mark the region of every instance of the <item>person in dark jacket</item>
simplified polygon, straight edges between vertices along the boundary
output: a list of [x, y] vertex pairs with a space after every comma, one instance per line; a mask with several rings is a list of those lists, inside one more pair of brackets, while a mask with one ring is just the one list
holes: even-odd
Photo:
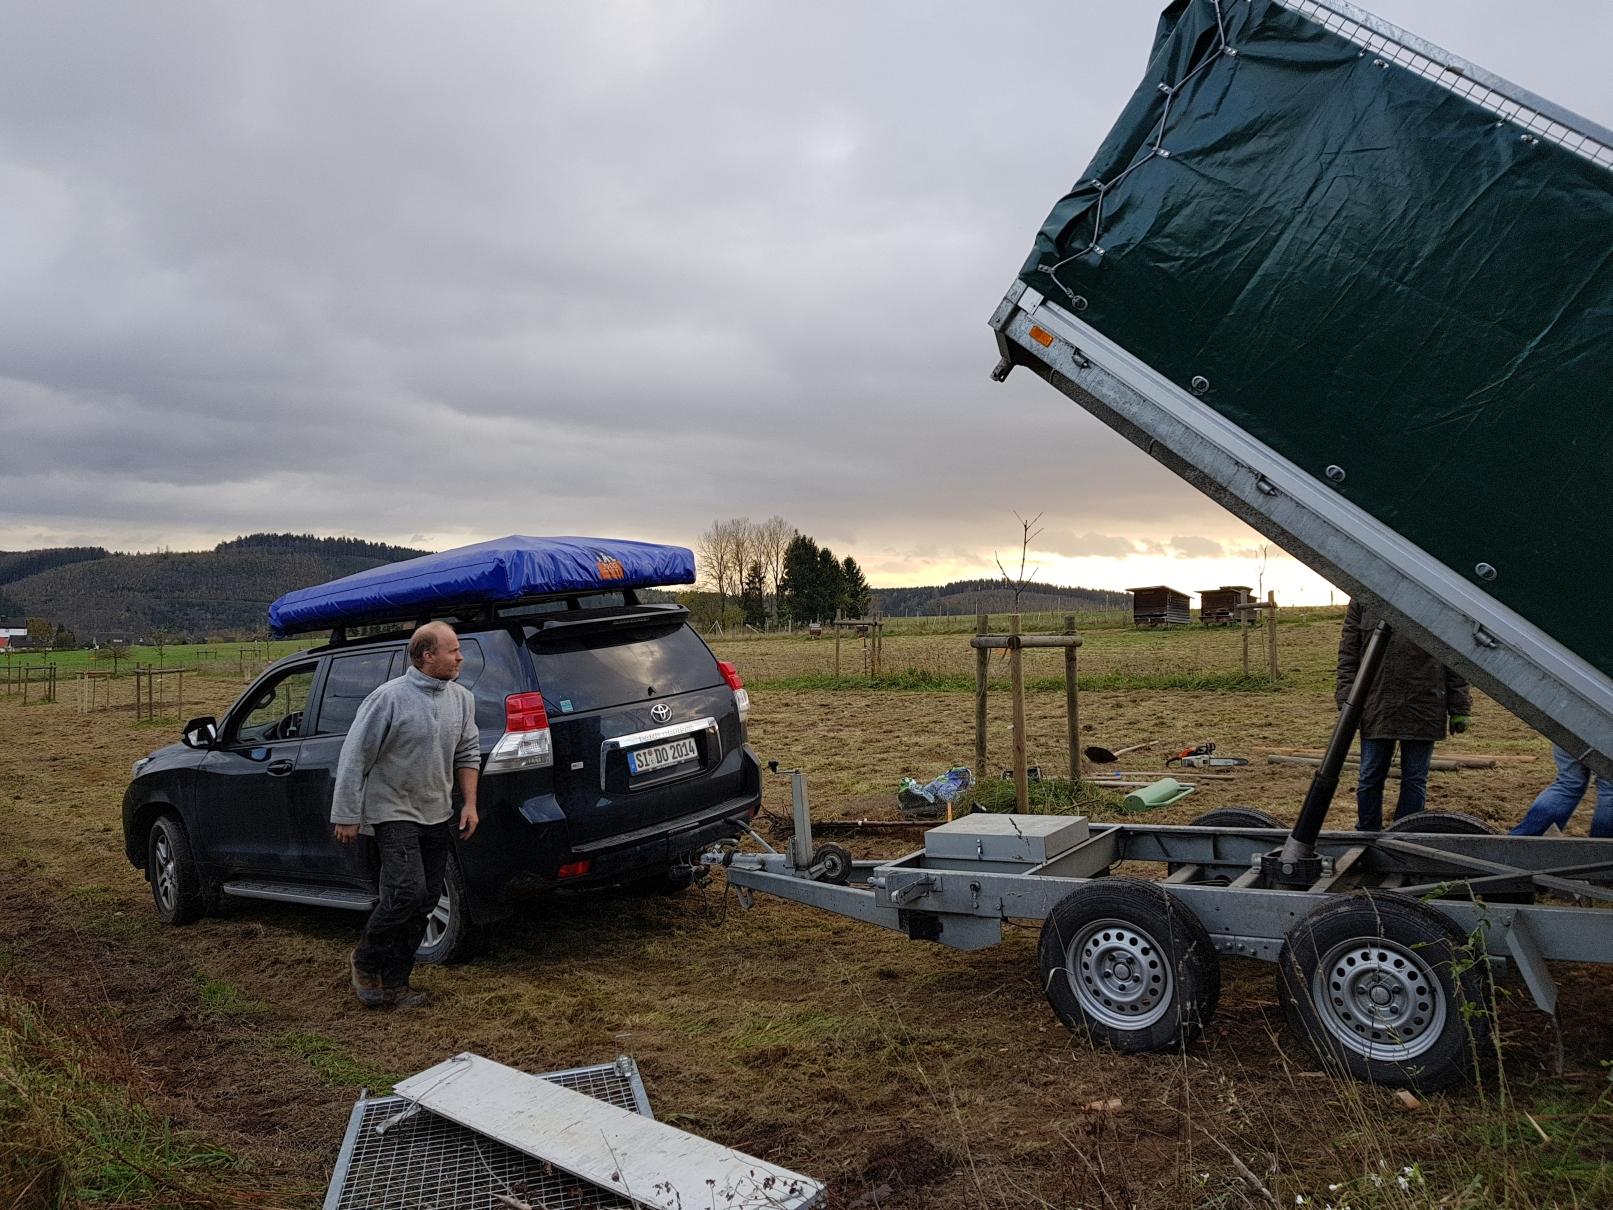
[[[1361, 762], [1357, 791], [1357, 831], [1376, 831], [1381, 829], [1384, 787], [1397, 742], [1401, 757], [1401, 786], [1394, 819], [1399, 820], [1422, 810], [1426, 802], [1427, 780], [1436, 740], [1468, 730], [1472, 699], [1466, 682], [1419, 647], [1392, 630], [1385, 658], [1364, 702], [1360, 732]], [[1379, 620], [1353, 600], [1348, 609], [1338, 651], [1336, 702], [1342, 708], [1355, 681], [1365, 643]]]

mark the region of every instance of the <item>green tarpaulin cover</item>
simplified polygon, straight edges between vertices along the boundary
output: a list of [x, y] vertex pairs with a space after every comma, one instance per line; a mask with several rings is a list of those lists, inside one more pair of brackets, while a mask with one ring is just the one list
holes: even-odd
[[1193, 0], [1166, 9], [1145, 78], [1077, 185], [1053, 207], [1020, 277], [1321, 481], [1340, 467], [1336, 490], [1553, 636], [1603, 672], [1613, 676], [1613, 565], [1606, 556], [1613, 511], [1608, 472], [1613, 430], [1613, 175], [1606, 147], [1533, 121], [1499, 116], [1461, 74], [1399, 63], [1274, 0]]

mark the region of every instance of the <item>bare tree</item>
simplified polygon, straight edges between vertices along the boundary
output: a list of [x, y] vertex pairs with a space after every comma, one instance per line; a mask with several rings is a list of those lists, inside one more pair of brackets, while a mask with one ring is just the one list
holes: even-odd
[[700, 585], [717, 594], [719, 610], [725, 609], [728, 594], [733, 578], [732, 549], [727, 537], [727, 522], [714, 521], [696, 540], [696, 553]]
[[1013, 591], [1013, 612], [1020, 612], [1020, 597], [1040, 569], [1033, 566], [1027, 575], [1028, 550], [1031, 542], [1044, 531], [1036, 527], [1043, 513], [1039, 513], [1028, 520], [1016, 512], [1014, 514], [1021, 524], [1022, 530], [1021, 552], [1016, 575], [1011, 575], [999, 556], [994, 553], [994, 558], [1005, 586]]
[[756, 527], [746, 516], [729, 520], [724, 527], [724, 540], [728, 548], [728, 557], [726, 564], [730, 572], [729, 594], [736, 598], [742, 593], [745, 571], [753, 559], [756, 546]]
[[755, 532], [757, 546], [755, 557], [762, 565], [771, 587], [771, 616], [776, 622], [783, 578], [785, 553], [797, 532], [794, 526], [777, 514], [756, 525]]

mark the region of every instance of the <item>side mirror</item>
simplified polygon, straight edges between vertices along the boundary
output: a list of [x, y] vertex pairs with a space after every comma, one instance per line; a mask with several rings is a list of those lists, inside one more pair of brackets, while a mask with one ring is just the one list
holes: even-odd
[[218, 731], [216, 719], [212, 716], [201, 716], [188, 721], [182, 728], [181, 741], [185, 746], [195, 749], [205, 749], [214, 746], [218, 740]]

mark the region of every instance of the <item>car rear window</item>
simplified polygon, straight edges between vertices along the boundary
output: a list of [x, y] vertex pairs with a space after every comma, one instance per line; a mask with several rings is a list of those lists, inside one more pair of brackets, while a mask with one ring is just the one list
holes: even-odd
[[485, 730], [502, 730], [506, 720], [505, 698], [524, 691], [523, 674], [515, 659], [518, 654], [507, 637], [491, 634], [485, 636], [492, 651], [491, 659], [484, 651], [482, 642], [475, 638], [461, 636], [462, 663], [458, 679], [459, 684], [472, 691], [475, 698], [477, 726]]
[[721, 684], [722, 678], [711, 652], [697, 634], [681, 623], [593, 629], [577, 634], [540, 632], [528, 640], [550, 717], [639, 701]]

